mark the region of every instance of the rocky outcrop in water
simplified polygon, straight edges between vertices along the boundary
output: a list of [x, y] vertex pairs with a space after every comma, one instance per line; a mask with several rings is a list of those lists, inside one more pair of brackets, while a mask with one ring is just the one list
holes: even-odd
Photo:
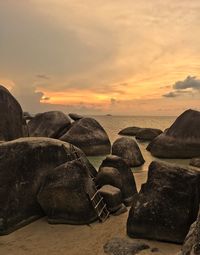
[[45, 176], [56, 167], [66, 162], [82, 157], [85, 162], [87, 161], [83, 153], [79, 149], [58, 140], [47, 138], [21, 138], [10, 142], [1, 143], [0, 146], [0, 192], [0, 235], [7, 234], [23, 226], [40, 217], [44, 214], [37, 200], [37, 194], [39, 191], [42, 183]]
[[75, 121], [79, 120], [85, 117], [82, 117], [84, 116], [74, 113], [70, 113], [68, 114], [71, 119]]
[[46, 112], [38, 114], [32, 119], [28, 122], [29, 134], [32, 137], [41, 137], [58, 138], [71, 127], [71, 123], [68, 117], [63, 113], [59, 111], [49, 111], [51, 112]]
[[20, 105], [17, 101], [6, 88], [0, 85], [0, 141], [8, 141], [16, 139], [20, 137], [23, 137], [23, 113]]
[[105, 160], [103, 160], [96, 178], [97, 185], [98, 184], [104, 185], [109, 184], [116, 187], [120, 189], [122, 193], [123, 201], [127, 206], [131, 204], [133, 199], [134, 195], [137, 194], [137, 190], [135, 180], [131, 170], [123, 159], [119, 157], [114, 155], [109, 155], [111, 156], [107, 156]]
[[66, 141], [74, 145], [83, 150], [86, 155], [88, 156], [92, 156], [105, 155], [110, 153], [111, 147], [110, 141], [108, 136], [103, 128], [95, 119], [89, 118], [83, 118], [75, 122], [69, 131], [60, 138], [61, 140]]
[[97, 219], [97, 215], [95, 211], [89, 198], [89, 194], [95, 194], [96, 188], [94, 183], [91, 177], [87, 167], [80, 159], [77, 159], [72, 161], [65, 163], [59, 166], [46, 175], [37, 197], [40, 204], [43, 210], [47, 216], [49, 223], [57, 223], [80, 224], [89, 224]]
[[151, 141], [163, 132], [161, 131], [163, 130], [151, 128], [141, 128], [136, 134], [136, 139], [146, 141]]
[[141, 189], [138, 195], [135, 199], [129, 213], [127, 224], [127, 232], [130, 237], [152, 239], [179, 243], [183, 242], [191, 224], [194, 222], [197, 216], [200, 198], [200, 172], [191, 169], [187, 169], [174, 165], [153, 161], [150, 166], [148, 173], [148, 178], [146, 183], [142, 185]]
[[118, 134], [120, 135], [131, 136], [135, 136], [141, 128], [140, 127], [136, 127], [132, 126], [134, 127], [128, 127], [121, 130]]
[[200, 148], [200, 112], [193, 110], [188, 110], [179, 116], [169, 129], [168, 129], [162, 134], [157, 137], [151, 142], [147, 148], [153, 156], [164, 158], [191, 158], [199, 156]]
[[135, 140], [130, 138], [124, 137], [120, 137], [122, 138], [119, 138], [113, 143], [112, 148], [112, 154], [120, 157], [126, 162], [128, 166], [132, 167], [137, 166], [141, 166], [145, 162], [139, 147]]

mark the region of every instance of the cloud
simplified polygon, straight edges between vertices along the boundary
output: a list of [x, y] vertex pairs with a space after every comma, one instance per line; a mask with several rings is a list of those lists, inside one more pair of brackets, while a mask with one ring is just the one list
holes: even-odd
[[50, 77], [44, 74], [38, 74], [37, 73], [36, 78], [44, 79], [45, 80], [49, 80], [50, 78]]
[[163, 95], [163, 97], [172, 98], [179, 96], [179, 94], [175, 92], [172, 91], [172, 92], [167, 93]]
[[188, 76], [185, 80], [181, 81], [177, 81], [173, 86], [174, 89], [179, 90], [191, 89], [198, 90], [200, 91], [200, 79], [196, 79], [198, 78], [195, 76]]
[[177, 81], [172, 87], [174, 90], [163, 95], [163, 97], [172, 98], [179, 97], [177, 96], [184, 95], [188, 95], [192, 96], [197, 93], [195, 92], [200, 92], [200, 79], [196, 79], [198, 78], [195, 76], [187, 76], [185, 80], [181, 81]]

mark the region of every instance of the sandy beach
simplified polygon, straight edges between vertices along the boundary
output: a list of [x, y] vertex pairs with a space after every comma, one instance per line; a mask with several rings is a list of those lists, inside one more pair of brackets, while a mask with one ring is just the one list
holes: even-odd
[[[83, 226], [63, 225], [51, 225], [47, 223], [46, 218], [43, 218], [14, 232], [9, 235], [0, 237], [0, 254], [11, 255], [40, 255], [38, 254], [49, 255], [101, 255], [105, 254], [103, 247], [110, 239], [118, 237], [132, 241], [144, 242], [150, 246], [150, 248], [139, 253], [142, 254], [175, 255], [180, 250], [181, 246], [179, 245], [153, 241], [141, 240], [136, 240], [128, 238], [126, 234], [126, 221], [128, 216], [128, 212], [118, 216], [110, 216], [108, 220], [104, 223], [100, 223], [96, 222], [92, 224]], [[142, 180], [143, 182], [147, 172], [142, 172], [134, 174], [137, 183], [137, 187], [139, 190]], [[156, 253], [151, 252], [151, 248], [157, 248], [160, 250]]]

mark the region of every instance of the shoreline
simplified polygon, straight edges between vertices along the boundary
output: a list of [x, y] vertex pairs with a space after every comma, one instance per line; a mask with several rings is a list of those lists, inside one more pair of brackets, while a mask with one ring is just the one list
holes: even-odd
[[[163, 242], [129, 238], [126, 234], [126, 223], [128, 215], [128, 211], [118, 216], [110, 216], [107, 221], [103, 223], [95, 222], [89, 225], [70, 225], [62, 224], [54, 225], [48, 224], [46, 218], [42, 218], [6, 236], [1, 236], [0, 241], [0, 254], [13, 255], [36, 255], [40, 254], [47, 255], [95, 255], [105, 255], [103, 247], [108, 241], [114, 238], [120, 238], [132, 241], [145, 243], [149, 245], [150, 249], [141, 251], [139, 254], [175, 255], [180, 251], [181, 245], [174, 244]], [[147, 174], [147, 172], [140, 173], [133, 173], [137, 184], [137, 188], [139, 189]], [[150, 252], [151, 248], [158, 248], [158, 252]]]

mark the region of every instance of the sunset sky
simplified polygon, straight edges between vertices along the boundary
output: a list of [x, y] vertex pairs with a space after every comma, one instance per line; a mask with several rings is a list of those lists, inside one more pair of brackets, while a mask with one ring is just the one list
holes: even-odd
[[29, 111], [33, 113], [57, 109], [66, 112], [76, 112], [82, 114], [104, 114], [108, 113], [122, 115], [176, 115], [189, 108], [200, 109], [200, 0], [195, 0], [0, 0], [0, 83], [8, 88], [16, 97], [22, 106], [24, 111]]

